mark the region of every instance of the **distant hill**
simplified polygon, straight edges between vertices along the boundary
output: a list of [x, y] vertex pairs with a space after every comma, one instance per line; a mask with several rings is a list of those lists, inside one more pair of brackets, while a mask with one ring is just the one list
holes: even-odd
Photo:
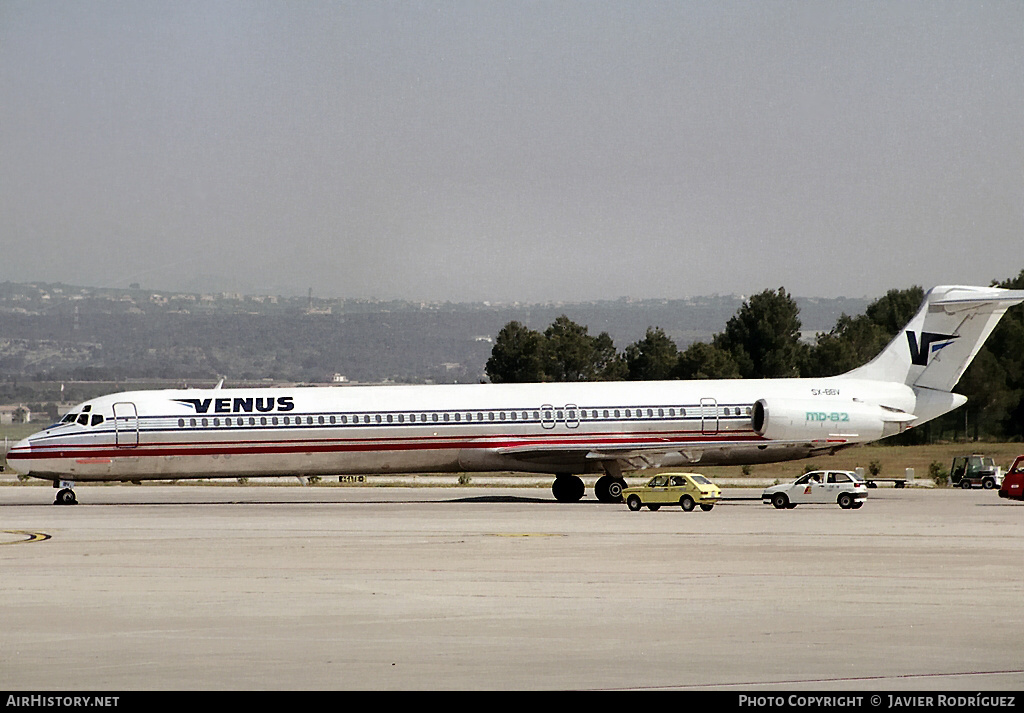
[[[403, 301], [338, 300], [234, 294], [173, 293], [143, 289], [105, 289], [57, 284], [0, 282], [0, 378], [4, 380], [109, 380], [135, 378], [186, 379], [226, 377], [230, 380], [330, 381], [336, 373], [358, 382], [479, 382], [496, 334], [508, 321], [517, 320], [541, 332], [563, 313], [595, 335], [607, 331], [619, 351], [643, 337], [649, 326], [661, 327], [681, 348], [721, 331], [743, 302], [741, 295], [713, 296], [682, 300], [614, 300], [580, 303], [427, 303]], [[860, 314], [869, 303], [869, 299], [796, 299], [806, 334], [831, 330], [841, 313]]]

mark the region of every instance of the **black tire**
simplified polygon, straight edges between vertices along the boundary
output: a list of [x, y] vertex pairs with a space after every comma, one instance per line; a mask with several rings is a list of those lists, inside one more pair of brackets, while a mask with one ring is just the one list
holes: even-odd
[[612, 498], [613, 502], [621, 502], [622, 498], [622, 492], [627, 486], [623, 478], [613, 478], [609, 484], [607, 489], [608, 495]]
[[853, 496], [848, 493], [840, 493], [837, 499], [838, 505], [843, 509], [849, 509], [852, 507], [854, 500]]
[[627, 507], [632, 511], [637, 512], [641, 510], [642, 506], [642, 502], [640, 498], [636, 495], [631, 495], [627, 500]]
[[852, 509], [858, 509], [863, 506], [864, 502], [863, 500], [855, 502], [852, 506]]
[[990, 490], [995, 488], [995, 480], [989, 478], [984, 479], [982, 484], [984, 489]]
[[557, 476], [552, 486], [552, 493], [558, 502], [577, 502], [582, 498], [585, 488], [583, 481], [579, 477], [571, 475]]
[[708, 512], [712, 510], [714, 506], [714, 504], [701, 504], [700, 507], [703, 511]]
[[970, 481], [966, 478], [962, 478], [960, 482], [959, 487], [963, 489], [971, 489], [972, 486]]
[[788, 497], [783, 493], [775, 493], [772, 497], [772, 505], [777, 509], [786, 509], [789, 504]]
[[693, 510], [696, 504], [692, 497], [688, 495], [683, 495], [680, 499], [679, 503], [684, 511], [689, 512]]
[[622, 492], [626, 485], [625, 481], [621, 478], [616, 478], [609, 475], [604, 475], [597, 480], [594, 487], [594, 493], [600, 502], [617, 503], [622, 501]]
[[77, 504], [77, 499], [73, 490], [69, 489], [61, 489], [56, 496], [55, 504], [62, 505], [73, 505]]
[[650, 511], [656, 511], [660, 509], [661, 505], [659, 504], [650, 504], [647, 506]]

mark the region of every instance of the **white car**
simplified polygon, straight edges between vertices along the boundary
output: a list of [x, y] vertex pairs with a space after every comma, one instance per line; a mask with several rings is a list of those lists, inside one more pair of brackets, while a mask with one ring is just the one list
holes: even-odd
[[792, 508], [801, 504], [817, 503], [822, 504], [837, 504], [844, 509], [856, 509], [862, 506], [868, 495], [867, 486], [853, 471], [843, 471], [824, 470], [807, 473], [793, 483], [770, 486], [762, 492], [762, 501], [779, 509]]

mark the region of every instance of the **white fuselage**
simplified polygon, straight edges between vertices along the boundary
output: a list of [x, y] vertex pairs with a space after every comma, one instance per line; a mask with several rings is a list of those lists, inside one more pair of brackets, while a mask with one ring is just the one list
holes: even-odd
[[[733, 380], [433, 386], [392, 386], [138, 391], [105, 396], [77, 405], [63, 421], [16, 444], [8, 454], [8, 462], [21, 472], [46, 479], [88, 481], [329, 474], [501, 471], [580, 473], [601, 471], [603, 462], [641, 458], [649, 465], [752, 463], [789, 460], [890, 435], [881, 428], [849, 427], [847, 409], [869, 405], [914, 414], [921, 404], [914, 388], [894, 383], [835, 377], [816, 379]], [[759, 399], [768, 404], [795, 404], [796, 417], [785, 427], [755, 429], [751, 416]], [[918, 423], [934, 416], [917, 413]], [[942, 413], [956, 405], [942, 404]]]

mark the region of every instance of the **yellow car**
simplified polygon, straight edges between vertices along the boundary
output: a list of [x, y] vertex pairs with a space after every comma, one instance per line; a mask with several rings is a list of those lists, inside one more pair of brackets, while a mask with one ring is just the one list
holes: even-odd
[[704, 476], [696, 473], [665, 473], [653, 477], [645, 486], [624, 488], [622, 496], [630, 510], [638, 511], [645, 505], [652, 511], [659, 509], [661, 505], [672, 504], [679, 504], [683, 510], [689, 512], [698, 504], [705, 511], [710, 511], [721, 498], [721, 490]]

